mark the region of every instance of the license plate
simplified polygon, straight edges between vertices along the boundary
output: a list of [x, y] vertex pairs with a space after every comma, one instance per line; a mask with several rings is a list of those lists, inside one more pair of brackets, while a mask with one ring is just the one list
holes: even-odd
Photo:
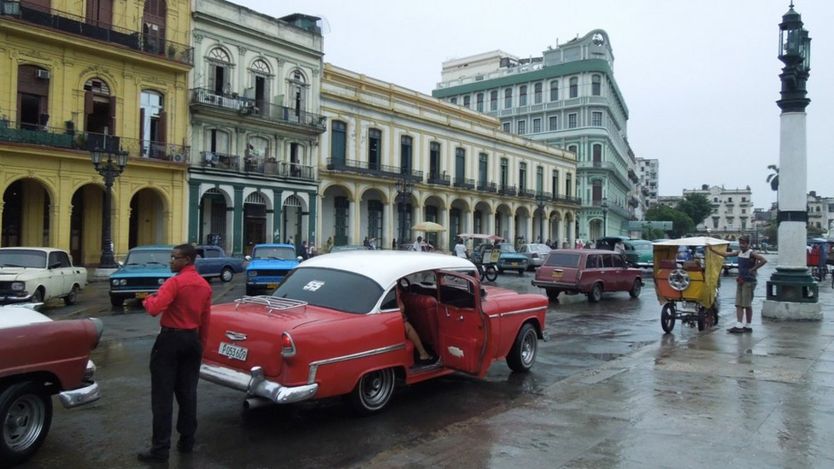
[[149, 295], [149, 293], [145, 292], [138, 292], [136, 293], [135, 294], [135, 298], [139, 299], [143, 299], [148, 297]]
[[246, 361], [248, 353], [248, 349], [244, 347], [237, 346], [232, 344], [221, 342], [219, 348], [219, 354], [228, 358], [242, 361]]
[[511, 262], [510, 265], [513, 266], [517, 266], [520, 264], [517, 262]]
[[553, 271], [552, 273], [552, 277], [555, 278], [561, 278], [563, 274], [563, 272], [561, 271]]
[[270, 283], [265, 286], [269, 289], [273, 289], [277, 288], [277, 284], [275, 283]]

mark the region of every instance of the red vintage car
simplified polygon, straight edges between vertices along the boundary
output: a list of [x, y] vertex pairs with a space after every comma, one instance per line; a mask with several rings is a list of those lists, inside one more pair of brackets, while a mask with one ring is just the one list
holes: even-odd
[[94, 380], [95, 366], [89, 358], [91, 352], [98, 345], [103, 329], [100, 319], [66, 320], [54, 321], [32, 309], [34, 304], [0, 307], [0, 421], [2, 436], [0, 440], [0, 466], [13, 465], [22, 462], [35, 453], [46, 437], [52, 421], [52, 395], [57, 395], [66, 409], [92, 402], [100, 398], [99, 386]]
[[546, 289], [547, 296], [556, 302], [560, 293], [573, 294], [582, 293], [587, 295], [589, 302], [597, 302], [601, 300], [603, 292], [627, 291], [632, 298], [636, 298], [640, 295], [643, 283], [641, 271], [628, 265], [623, 255], [614, 251], [593, 249], [560, 249], [551, 251], [544, 263], [537, 271], [531, 285]]
[[[493, 361], [504, 358], [513, 371], [526, 372], [534, 365], [538, 339], [543, 339], [547, 298], [537, 294], [521, 294], [505, 289], [480, 285], [474, 264], [465, 259], [441, 254], [395, 251], [352, 251], [313, 257], [292, 271], [271, 296], [245, 297], [233, 303], [216, 305], [212, 309], [210, 328], [201, 371], [202, 379], [246, 392], [248, 406], [271, 402], [282, 404], [349, 394], [353, 405], [360, 414], [382, 410], [391, 399], [397, 378], [410, 384], [458, 372], [483, 377]], [[403, 285], [405, 314], [426, 347], [439, 356], [433, 364], [420, 364], [416, 359], [413, 343], [405, 338], [404, 323], [396, 298], [396, 283]]]

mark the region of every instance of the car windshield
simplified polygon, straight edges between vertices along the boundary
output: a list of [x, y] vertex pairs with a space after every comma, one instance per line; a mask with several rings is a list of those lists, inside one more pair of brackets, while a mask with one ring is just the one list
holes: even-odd
[[630, 243], [634, 248], [634, 250], [643, 252], [644, 251], [652, 251], [653, 247], [652, 243], [649, 241], [631, 241]]
[[295, 260], [297, 255], [291, 247], [256, 247], [252, 253], [252, 258], [257, 259], [272, 259]]
[[41, 268], [46, 268], [46, 253], [42, 251], [19, 249], [0, 250], [0, 267], [18, 267]]
[[356, 273], [324, 268], [302, 268], [293, 270], [278, 287], [272, 296], [304, 301], [311, 305], [356, 314], [364, 314], [372, 311], [383, 292], [379, 284], [367, 277]]
[[580, 254], [576, 253], [561, 253], [557, 251], [550, 254], [544, 265], [558, 267], [565, 267], [576, 268], [579, 264]]
[[515, 253], [516, 251], [514, 247], [511, 244], [503, 243], [501, 245], [500, 243], [500, 248], [501, 252], [511, 253]]
[[162, 264], [167, 265], [172, 254], [172, 249], [160, 249], [158, 250], [146, 250], [130, 251], [126, 260], [125, 265], [131, 265]]
[[547, 245], [543, 244], [531, 244], [529, 248], [530, 252], [546, 253], [550, 251], [551, 250]]

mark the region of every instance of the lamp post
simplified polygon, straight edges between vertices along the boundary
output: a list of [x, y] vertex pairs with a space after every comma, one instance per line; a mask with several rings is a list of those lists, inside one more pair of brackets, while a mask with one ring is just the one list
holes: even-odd
[[603, 220], [602, 233], [603, 237], [607, 237], [607, 219], [608, 207], [607, 198], [603, 197], [600, 204], [603, 214]]
[[766, 299], [763, 303], [762, 316], [782, 320], [821, 320], [822, 314], [818, 299], [818, 286], [806, 268], [807, 202], [806, 108], [810, 101], [806, 96], [806, 82], [809, 77], [810, 65], [810, 37], [791, 0], [789, 11], [783, 15], [780, 25], [778, 58], [785, 64], [779, 77], [781, 81], [781, 98], [776, 102], [780, 109], [780, 149], [777, 222], [778, 226], [779, 264], [767, 284]]
[[395, 200], [398, 207], [399, 218], [398, 239], [398, 245], [410, 241], [409, 228], [406, 218], [407, 206], [411, 199], [413, 188], [413, 184], [409, 177], [409, 174], [405, 173], [400, 174], [400, 178], [396, 183], [397, 193]]
[[537, 205], [540, 217], [540, 223], [539, 238], [538, 242], [543, 243], [545, 240], [543, 233], [545, 214], [545, 202], [544, 195], [541, 194], [537, 196]]
[[95, 169], [104, 179], [105, 188], [103, 202], [102, 250], [100, 259], [99, 268], [114, 268], [118, 267], [115, 260], [112, 243], [111, 224], [112, 226], [111, 213], [112, 186], [115, 180], [124, 170], [127, 163], [128, 155], [128, 151], [119, 151], [103, 150], [97, 146], [90, 153], [91, 161]]

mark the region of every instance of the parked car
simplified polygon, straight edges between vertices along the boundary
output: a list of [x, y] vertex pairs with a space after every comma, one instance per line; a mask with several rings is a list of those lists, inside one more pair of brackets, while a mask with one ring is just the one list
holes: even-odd
[[333, 246], [330, 251], [332, 253], [348, 251], [355, 251], [368, 250], [368, 248], [362, 245], [340, 245], [338, 246]]
[[195, 262], [195, 266], [198, 272], [207, 279], [218, 277], [222, 282], [230, 282], [233, 278], [235, 273], [240, 273], [244, 270], [242, 258], [227, 256], [225, 252], [221, 247], [212, 245], [202, 245], [196, 246], [197, 258]]
[[[506, 270], [514, 270], [518, 271], [519, 275], [523, 275], [527, 268], [528, 261], [526, 256], [517, 252], [511, 243], [499, 243], [497, 246], [500, 251], [500, 254], [496, 264], [499, 273], [503, 273]], [[496, 247], [488, 243], [484, 243], [477, 246], [473, 252], [473, 258], [474, 262], [482, 262], [484, 251]]]
[[169, 262], [173, 246], [163, 245], [148, 245], [135, 247], [129, 251], [125, 260], [120, 266], [118, 270], [110, 275], [110, 297], [112, 306], [122, 306], [126, 299], [136, 298], [140, 300], [157, 291], [162, 284], [172, 275]]
[[94, 380], [95, 366], [90, 359], [90, 353], [98, 344], [104, 328], [100, 319], [84, 319], [55, 321], [33, 310], [35, 304], [30, 304], [0, 306], [0, 434], [0, 466], [14, 465], [23, 462], [34, 454], [45, 440], [51, 425], [53, 415], [52, 396], [57, 395], [64, 408], [72, 408], [95, 401], [100, 397], [99, 385]]
[[[729, 256], [724, 258], [723, 267], [723, 274], [728, 276], [731, 269], [738, 269], [738, 256]], [[740, 251], [739, 241], [730, 241], [728, 247], [728, 251]]]
[[249, 262], [246, 268], [246, 295], [257, 295], [276, 288], [288, 273], [297, 266], [302, 259], [301, 255], [297, 256], [295, 247], [291, 244], [268, 243], [255, 245], [250, 256], [245, 257]]
[[653, 245], [651, 241], [640, 239], [632, 239], [625, 242], [626, 248], [626, 259], [630, 265], [642, 268], [653, 268]]
[[[292, 270], [271, 296], [246, 297], [233, 303], [213, 306], [201, 373], [203, 379], [245, 392], [249, 406], [272, 402], [280, 405], [347, 394], [358, 413], [374, 413], [388, 405], [398, 379], [410, 384], [459, 372], [484, 378], [492, 362], [504, 358], [511, 370], [525, 372], [535, 364], [538, 340], [543, 338], [547, 297], [481, 285], [469, 260], [443, 254], [379, 250], [336, 253], [309, 259]], [[417, 362], [413, 343], [405, 338], [404, 323], [395, 292], [398, 283], [404, 288], [404, 312], [428, 349], [435, 351], [439, 359], [430, 365]]]
[[66, 251], [52, 248], [30, 247], [0, 248], [0, 303], [16, 303], [25, 302], [42, 303], [54, 298], [62, 298], [67, 305], [76, 304], [79, 292], [87, 285], [87, 270], [83, 267], [73, 266], [70, 255]]
[[613, 251], [590, 249], [563, 249], [551, 252], [543, 265], [537, 270], [535, 278], [531, 281], [533, 285], [545, 289], [549, 298], [557, 301], [559, 293], [573, 294], [582, 293], [587, 294], [589, 302], [599, 302], [604, 292], [627, 291], [633, 299], [640, 295], [643, 284], [641, 270], [628, 266], [623, 255]]
[[551, 250], [551, 248], [545, 244], [541, 243], [531, 243], [527, 244], [522, 244], [518, 252], [526, 257], [528, 261], [528, 269], [533, 270], [539, 267], [543, 264], [545, 259]]

